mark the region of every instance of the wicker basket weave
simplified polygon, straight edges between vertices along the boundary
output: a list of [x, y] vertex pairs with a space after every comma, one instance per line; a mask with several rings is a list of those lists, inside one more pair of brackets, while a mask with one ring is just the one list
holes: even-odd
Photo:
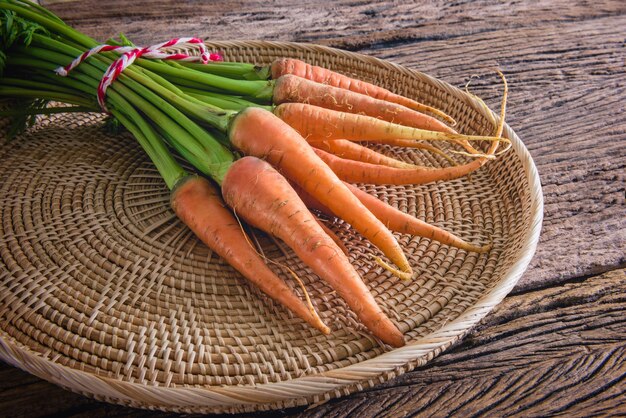
[[[274, 409], [321, 402], [373, 386], [426, 363], [462, 337], [511, 290], [527, 266], [537, 245], [542, 218], [542, 195], [537, 171], [524, 145], [507, 125], [504, 135], [512, 140], [513, 150], [465, 179], [422, 186], [384, 187], [360, 186], [404, 211], [480, 244], [492, 239], [495, 247], [487, 254], [468, 253], [423, 238], [397, 235], [419, 277], [407, 283], [388, 275], [371, 260], [378, 252], [343, 222], [326, 218], [326, 222], [347, 244], [352, 261], [385, 312], [404, 333], [409, 345], [393, 350], [380, 345], [360, 324], [343, 303], [280, 243], [258, 233], [257, 238], [266, 255], [294, 269], [304, 281], [321, 316], [334, 332], [327, 338], [262, 295], [194, 238], [169, 209], [167, 188], [140, 149], [128, 135], [107, 136], [100, 115], [77, 114], [42, 117], [35, 126], [15, 140], [0, 139], [0, 357], [11, 364], [68, 389], [98, 399], [131, 406], [185, 412], [238, 412]], [[464, 133], [491, 134], [495, 119], [464, 92], [424, 75], [381, 60], [319, 46], [262, 42], [225, 42], [209, 45], [224, 52], [226, 59], [268, 64], [274, 57], [292, 56], [361, 78], [444, 110], [458, 121], [458, 129]], [[379, 150], [404, 160], [434, 166], [446, 164], [440, 157], [414, 150], [400, 150], [381, 146]], [[287, 274], [278, 273], [299, 292]], [[1, 121], [0, 132], [6, 132], [6, 121]]]

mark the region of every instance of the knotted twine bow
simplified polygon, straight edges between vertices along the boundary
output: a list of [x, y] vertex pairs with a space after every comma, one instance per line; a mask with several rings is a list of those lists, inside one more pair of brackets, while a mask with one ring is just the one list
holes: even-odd
[[[176, 60], [189, 62], [200, 61], [205, 64], [211, 61], [223, 61], [222, 56], [216, 53], [209, 53], [203, 41], [198, 38], [175, 38], [169, 41], [143, 48], [139, 47], [119, 46], [103, 44], [86, 51], [65, 67], [59, 67], [55, 72], [61, 76], [66, 76], [75, 68], [88, 58], [99, 53], [113, 51], [122, 54], [120, 58], [116, 60], [110, 65], [100, 81], [97, 91], [97, 99], [99, 104], [103, 111], [108, 112], [105, 102], [107, 88], [118, 78], [121, 73], [139, 57], [154, 59], [171, 60]], [[197, 44], [200, 51], [200, 56], [189, 55], [184, 53], [177, 53], [169, 54], [161, 51], [161, 49], [177, 45], [182, 43]]]

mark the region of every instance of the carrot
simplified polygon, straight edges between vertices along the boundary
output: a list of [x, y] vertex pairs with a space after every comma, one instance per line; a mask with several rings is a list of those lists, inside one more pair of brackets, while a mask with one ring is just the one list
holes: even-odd
[[[395, 232], [428, 238], [442, 243], [451, 246], [468, 251], [483, 253], [487, 252], [492, 248], [492, 244], [488, 244], [481, 246], [477, 246], [467, 242], [451, 233], [435, 226], [431, 225], [405, 213], [382, 201], [353, 185], [346, 183], [346, 185], [359, 200], [382, 222], [391, 230]], [[301, 188], [293, 187], [308, 208], [318, 211], [328, 216], [334, 216], [331, 210], [326, 207]]]
[[455, 122], [450, 116], [439, 110], [399, 95], [393, 93], [381, 87], [359, 80], [351, 78], [321, 67], [311, 65], [296, 59], [285, 58], [276, 60], [271, 64], [271, 70], [272, 78], [276, 79], [286, 74], [292, 74], [315, 82], [337, 87], [366, 95], [378, 99], [399, 104], [411, 109], [421, 112], [426, 112], [437, 116], [443, 119], [448, 123], [454, 126]]
[[171, 206], [179, 218], [208, 246], [251, 282], [258, 286], [262, 291], [277, 301], [324, 334], [329, 334], [330, 330], [321, 320], [314, 309], [310, 308], [277, 276], [270, 269], [262, 260], [253, 248], [231, 212], [225, 207], [219, 192], [206, 179], [196, 176], [189, 176], [175, 186], [171, 194]]
[[[372, 139], [366, 142], [373, 144], [382, 144], [399, 147], [411, 148], [418, 149], [422, 149], [433, 153], [434, 154], [440, 155], [443, 157], [453, 165], [458, 165], [455, 161], [442, 150], [432, 145], [423, 143], [408, 139], [394, 139], [380, 140]], [[340, 155], [337, 155], [343, 158], [347, 158]]]
[[382, 311], [356, 271], [341, 250], [323, 230], [290, 185], [286, 179], [266, 162], [255, 157], [244, 157], [233, 163], [223, 179], [222, 192], [225, 200], [232, 209], [248, 223], [281, 239], [292, 248], [298, 257], [333, 288], [342, 297], [364, 325], [376, 336], [386, 343], [398, 348], [404, 344], [403, 335]]
[[312, 146], [335, 155], [342, 158], [359, 161], [399, 168], [416, 168], [415, 165], [394, 159], [371, 149], [347, 140], [334, 140], [330, 141], [308, 141]]
[[[331, 331], [321, 320], [309, 301], [308, 306], [296, 296], [294, 292], [277, 276], [271, 271], [256, 252], [231, 212], [225, 207], [218, 190], [207, 180], [201, 177], [189, 175], [170, 154], [163, 141], [157, 134], [153, 126], [142, 119], [137, 111], [121, 98], [113, 95], [119, 108], [126, 110], [126, 114], [114, 107], [111, 112], [135, 137], [152, 161], [170, 190], [170, 205], [179, 218], [208, 246], [251, 282], [257, 285], [261, 290], [326, 335]], [[166, 124], [165, 119], [160, 122]]]
[[[273, 103], [277, 105], [285, 103], [304, 103], [333, 110], [373, 117], [386, 121], [406, 126], [427, 130], [445, 132], [452, 134], [458, 134], [455, 130], [435, 118], [402, 105], [384, 100], [377, 99], [367, 95], [326, 84], [322, 84], [297, 76], [287, 74], [276, 79], [273, 94]], [[464, 147], [470, 156], [480, 154], [466, 139], [453, 141]], [[448, 156], [440, 150], [436, 151], [430, 150], [443, 155], [450, 160]]]
[[346, 256], [349, 256], [349, 252], [347, 248], [341, 239], [328, 227], [319, 219], [316, 216], [315, 218], [319, 225], [322, 229], [335, 243], [342, 251]]
[[424, 130], [391, 123], [386, 121], [371, 117], [341, 112], [301, 103], [285, 103], [276, 107], [274, 113], [308, 140], [330, 140], [343, 139], [361, 141], [378, 140], [376, 141], [403, 139], [419, 140], [452, 141], [466, 140], [479, 141], [508, 141], [501, 138], [486, 136], [476, 136]]
[[347, 182], [354, 183], [385, 184], [401, 185], [412, 184], [423, 184], [438, 181], [448, 181], [462, 177], [480, 168], [488, 160], [485, 158], [480, 158], [463, 165], [441, 168], [435, 168], [423, 167], [412, 169], [402, 169], [391, 167], [344, 159], [328, 153], [319, 149], [314, 149], [318, 155], [332, 170], [339, 178]]
[[251, 155], [266, 160], [279, 170], [290, 180], [301, 186], [367, 238], [387, 256], [401, 270], [393, 272], [400, 277], [409, 278], [412, 274], [412, 270], [401, 247], [393, 235], [375, 216], [371, 214], [315, 153], [309, 145], [296, 131], [276, 117], [273, 113], [263, 109], [251, 107], [242, 111], [232, 120], [229, 130], [229, 139], [233, 145], [247, 155]]
[[329, 109], [351, 113], [362, 114], [395, 123], [427, 130], [456, 133], [454, 130], [434, 117], [419, 112], [399, 104], [382, 100], [360, 93], [326, 84], [322, 84], [294, 75], [284, 75], [275, 80], [273, 95], [273, 103], [277, 105], [284, 103], [304, 103]]
[[[455, 130], [433, 117], [399, 104], [378, 99], [363, 94], [326, 84], [319, 83], [297, 76], [286, 74], [275, 80], [273, 95], [273, 103], [277, 105], [284, 103], [304, 103], [333, 110], [373, 117], [397, 124], [427, 130], [445, 132], [453, 134], [458, 134]], [[481, 154], [466, 139], [454, 141], [465, 149], [470, 156]]]
[[353, 183], [388, 184], [422, 184], [435, 181], [456, 179], [475, 171], [488, 161], [488, 156], [493, 156], [498, 147], [499, 141], [511, 143], [506, 139], [501, 137], [503, 130], [506, 111], [506, 105], [508, 93], [508, 85], [504, 75], [498, 70], [498, 75], [502, 78], [504, 85], [504, 90], [501, 105], [500, 118], [497, 124], [494, 137], [496, 141], [492, 142], [486, 154], [466, 164], [452, 167], [440, 168], [424, 168], [409, 170], [382, 166], [342, 159], [321, 150], [315, 151], [342, 180]]
[[468, 251], [483, 253], [487, 252], [492, 248], [492, 244], [487, 244], [483, 246], [477, 246], [469, 243], [449, 232], [435, 226], [431, 225], [405, 213], [391, 206], [353, 185], [347, 184], [350, 189], [369, 210], [391, 230], [400, 233], [424, 237], [455, 247]]

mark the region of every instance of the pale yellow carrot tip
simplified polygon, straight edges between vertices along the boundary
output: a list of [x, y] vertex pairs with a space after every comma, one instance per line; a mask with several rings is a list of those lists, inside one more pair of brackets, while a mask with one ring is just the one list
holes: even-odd
[[462, 151], [450, 150], [451, 153], [464, 156], [478, 158], [483, 158], [493, 160], [491, 159], [496, 159], [496, 155], [492, 154], [487, 154], [478, 152], [478, 151], [475, 153], [471, 153]]
[[488, 107], [482, 99], [469, 91], [469, 85], [471, 82], [472, 78], [477, 77], [473, 74], [468, 81], [465, 86], [465, 90], [468, 95], [477, 100], [483, 109], [485, 109], [488, 116], [493, 124], [497, 126], [496, 131], [494, 136], [499, 137], [502, 135], [506, 110], [506, 106], [508, 95], [508, 84], [505, 75], [497, 68], [492, 69], [499, 75], [503, 82], [504, 89], [501, 104], [500, 118], [497, 124], [491, 112]]
[[495, 156], [499, 156], [504, 154], [508, 152], [512, 147], [512, 143], [508, 142], [510, 143], [507, 143], [505, 148], [499, 152], [494, 154]]
[[319, 330], [326, 335], [330, 334], [331, 330], [322, 321], [313, 305], [307, 290], [303, 282], [293, 270], [287, 266], [282, 264], [267, 257], [258, 251], [251, 241], [246, 233], [240, 220], [235, 211], [233, 209], [233, 213], [237, 221], [246, 241], [257, 255], [263, 259], [284, 269], [286, 269], [299, 285], [304, 295], [309, 310], [318, 323]]
[[425, 106], [424, 107], [423, 111], [432, 114], [432, 115], [440, 118], [446, 123], [450, 126], [453, 127], [457, 124], [456, 120], [444, 112], [438, 109], [428, 106], [423, 105]]
[[379, 257], [374, 257], [374, 261], [380, 266], [402, 280], [410, 280], [414, 274], [412, 270], [405, 272], [393, 267], [389, 264], [384, 261]]
[[496, 133], [496, 136], [501, 136], [503, 131], [505, 115], [506, 113], [506, 106], [508, 95], [508, 83], [503, 73], [498, 69], [496, 69], [497, 74], [500, 76], [503, 82], [503, 88], [504, 88], [502, 100], [501, 105], [500, 119]]
[[441, 156], [447, 160], [451, 165], [456, 166], [458, 165], [457, 162], [448, 155], [442, 150], [432, 145], [428, 144], [421, 144], [417, 143], [419, 144], [415, 144], [415, 148], [427, 150]]
[[[281, 265], [281, 267], [286, 269], [299, 285], [304, 294], [305, 299], [310, 312], [319, 322], [319, 326], [323, 329], [320, 330], [323, 334], [328, 335], [331, 331], [322, 321], [314, 307], [304, 284], [302, 281], [292, 269], [285, 265]], [[272, 260], [276, 264], [280, 264]]]
[[492, 241], [478, 248], [476, 252], [481, 253], [481, 254], [489, 252], [493, 247], [493, 243]]

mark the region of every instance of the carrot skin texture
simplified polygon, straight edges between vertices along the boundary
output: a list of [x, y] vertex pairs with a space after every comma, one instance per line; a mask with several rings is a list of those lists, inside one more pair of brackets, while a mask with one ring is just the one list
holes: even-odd
[[342, 251], [324, 231], [285, 178], [268, 163], [255, 157], [244, 157], [234, 162], [225, 176], [222, 185], [222, 190], [225, 201], [248, 223], [283, 240], [296, 254], [305, 263], [321, 278], [327, 282], [342, 297], [364, 325], [376, 336], [386, 343], [398, 348], [404, 344], [403, 335], [382, 311], [367, 288]]
[[456, 164], [445, 152], [438, 148], [432, 145], [407, 139], [395, 139], [379, 140], [371, 139], [366, 142], [373, 144], [382, 144], [399, 147], [418, 149], [422, 149], [430, 152], [434, 154], [441, 155], [449, 161], [454, 164]]
[[390, 184], [395, 185], [424, 184], [437, 181], [448, 181], [465, 176], [478, 169], [484, 165], [487, 160], [483, 158], [476, 159], [466, 164], [451, 167], [439, 168], [431, 168], [401, 169], [385, 166], [377, 165], [351, 160], [343, 159], [316, 148], [315, 151], [318, 155], [332, 170], [342, 180], [349, 183], [365, 183], [377, 185]]
[[[415, 236], [419, 236], [435, 240], [444, 244], [469, 251], [481, 253], [485, 253], [491, 249], [492, 245], [477, 246], [467, 242], [451, 233], [435, 226], [431, 225], [403, 212], [367, 193], [352, 184], [346, 183], [347, 186], [360, 201], [382, 222], [392, 231]], [[335, 216], [332, 212], [305, 191], [298, 187], [294, 188], [302, 200], [308, 208], [318, 211], [328, 216]]]
[[330, 330], [288, 286], [268, 268], [246, 239], [239, 223], [230, 211], [226, 208], [218, 190], [206, 179], [196, 176], [189, 176], [177, 185], [171, 193], [171, 206], [177, 215], [205, 244], [219, 255], [248, 280], [256, 285], [265, 293], [277, 301], [324, 334], [329, 334]]
[[296, 59], [287, 58], [275, 60], [271, 66], [272, 79], [277, 79], [284, 75], [289, 74], [304, 78], [318, 83], [325, 84], [347, 90], [366, 95], [373, 98], [399, 104], [411, 109], [422, 112], [425, 111], [429, 113], [437, 115], [443, 118], [449, 123], [455, 123], [452, 118], [439, 110], [402, 96], [376, 85], [352, 78], [346, 76], [321, 67], [311, 65]]
[[495, 142], [499, 139], [495, 137], [462, 135], [445, 132], [430, 131], [392, 123], [364, 115], [341, 112], [301, 103], [284, 103], [274, 108], [274, 113], [281, 119], [291, 126], [308, 140], [334, 140], [341, 139], [358, 141], [407, 139], [418, 140], [436, 140], [454, 142], [464, 141], [468, 139]]
[[263, 109], [251, 107], [240, 112], [231, 123], [229, 137], [232, 144], [246, 154], [267, 160], [290, 180], [302, 187], [363, 235], [386, 255], [407, 277], [412, 274], [412, 270], [401, 247], [391, 232], [372, 214], [361, 203], [315, 153], [308, 143], [292, 128], [278, 119], [273, 113]]
[[418, 112], [403, 105], [375, 98], [365, 94], [309, 80], [295, 75], [287, 74], [276, 79], [273, 95], [273, 103], [278, 105], [284, 103], [304, 103], [343, 112], [362, 114], [398, 124], [427, 130], [456, 133], [454, 130], [434, 117]]
[[384, 165], [392, 167], [405, 169], [414, 168], [418, 166], [392, 158], [361, 145], [347, 140], [334, 140], [330, 141], [308, 141], [314, 147], [335, 155], [341, 158], [370, 163], [371, 164]]
[[347, 184], [350, 189], [368, 209], [393, 231], [406, 234], [428, 238], [442, 243], [451, 246], [465, 250], [480, 253], [484, 253], [490, 250], [492, 245], [477, 246], [469, 243], [449, 232], [420, 220], [397, 209], [391, 206], [353, 185]]
[[349, 252], [347, 248], [341, 239], [329, 228], [320, 220], [316, 217], [316, 220], [325, 233], [329, 236], [342, 251], [346, 256], [349, 256]]

